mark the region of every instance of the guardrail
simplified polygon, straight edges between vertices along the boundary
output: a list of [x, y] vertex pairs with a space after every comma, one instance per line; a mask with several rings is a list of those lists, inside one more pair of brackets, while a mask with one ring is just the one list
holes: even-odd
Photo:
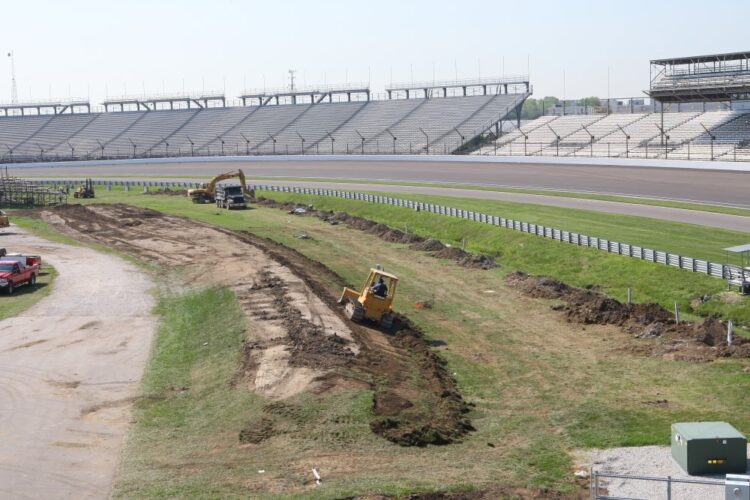
[[[674, 478], [670, 476], [662, 477], [643, 476], [606, 473], [595, 471], [591, 474], [590, 487], [590, 497], [594, 500], [638, 500], [630, 497], [613, 496], [605, 492], [606, 487], [600, 479], [617, 479], [629, 481], [643, 481], [660, 483], [664, 483], [665, 489], [664, 491], [666, 500], [673, 500], [675, 492], [674, 487], [675, 485], [716, 487], [716, 496], [712, 498], [720, 499], [724, 499], [724, 489], [726, 482], [722, 480], [700, 479]], [[689, 491], [681, 491], [677, 498], [706, 498], [705, 496]]]
[[[262, 191], [333, 197], [401, 207], [434, 214], [457, 218], [531, 234], [569, 244], [597, 249], [606, 252], [664, 265], [727, 280], [735, 285], [741, 286], [746, 283], [750, 283], [750, 272], [739, 266], [717, 263], [672, 253], [565, 230], [493, 215], [451, 207], [399, 198], [357, 192], [318, 188], [256, 184], [248, 184], [249, 188]], [[108, 186], [139, 187], [153, 187], [185, 189], [204, 186], [204, 183], [178, 181], [142, 180], [93, 180], [94, 184]], [[79, 185], [82, 180], [38, 180], [40, 184], [64, 186], [68, 187]]]

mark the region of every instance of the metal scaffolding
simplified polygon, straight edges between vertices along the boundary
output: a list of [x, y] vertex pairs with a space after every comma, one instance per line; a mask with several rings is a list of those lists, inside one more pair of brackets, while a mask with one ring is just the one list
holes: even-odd
[[44, 187], [36, 183], [19, 178], [4, 176], [0, 176], [0, 207], [5, 208], [14, 208], [21, 207], [26, 208], [43, 207], [67, 203], [67, 190]]

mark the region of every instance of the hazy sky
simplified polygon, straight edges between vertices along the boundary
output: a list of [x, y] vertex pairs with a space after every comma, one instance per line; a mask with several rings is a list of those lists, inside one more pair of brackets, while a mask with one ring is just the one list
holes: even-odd
[[535, 96], [563, 95], [563, 71], [566, 97], [607, 96], [607, 69], [609, 65], [612, 97], [638, 95], [648, 87], [650, 58], [750, 50], [747, 22], [748, 0], [678, 1], [536, 0], [451, 2], [412, 0], [367, 2], [335, 0], [310, 1], [174, 0], [85, 1], [81, 0], [0, 0], [0, 102], [10, 101], [10, 60], [4, 53], [14, 50], [19, 100], [89, 95], [93, 104], [114, 95], [225, 89], [228, 97], [237, 96], [243, 88], [288, 86], [288, 68], [297, 69], [299, 84], [359, 82], [370, 81], [375, 93], [391, 81], [428, 80], [446, 79], [501, 75], [504, 63], [506, 75], [525, 74], [529, 63]]

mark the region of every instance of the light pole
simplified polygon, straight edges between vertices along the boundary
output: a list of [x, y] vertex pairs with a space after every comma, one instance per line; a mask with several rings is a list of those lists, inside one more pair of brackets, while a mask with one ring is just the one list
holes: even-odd
[[619, 124], [617, 125], [619, 129], [625, 137], [626, 141], [626, 158], [629, 158], [629, 143], [630, 137]]
[[[549, 129], [554, 135], [556, 139], [556, 156], [560, 157], [559, 156], [559, 146], [561, 138], [554, 130], [550, 125], [546, 125]], [[541, 154], [541, 152], [543, 148], [539, 150]]]
[[267, 131], [267, 134], [272, 141], [272, 151], [275, 156], [276, 153], [276, 142], [277, 142], [275, 138], [271, 133]]
[[459, 128], [455, 127], [454, 130], [459, 136], [461, 141], [461, 147], [463, 147], [465, 139], [465, 138], [458, 129]]
[[426, 147], [425, 145], [426, 154], [429, 155], [429, 137], [427, 133], [420, 127], [419, 129], [421, 132], [426, 138]]
[[36, 146], [39, 148], [40, 152], [40, 156], [41, 160], [44, 160], [44, 148], [37, 143]]
[[250, 142], [248, 138], [242, 133], [240, 133], [241, 137], [245, 140], [246, 144], [246, 155], [249, 156], [249, 144]]
[[100, 158], [101, 160], [104, 156], [104, 153], [105, 145], [97, 138], [96, 140], [100, 147]]
[[665, 152], [665, 159], [668, 155], [668, 142], [670, 138], [666, 133], [664, 129], [657, 124], [655, 124], [655, 125], [660, 132], [662, 136], [662, 140], [664, 144]]
[[393, 153], [395, 156], [396, 152], [396, 147], [397, 137], [391, 132], [389, 128], [386, 128], [385, 131], [386, 132], [392, 137], [393, 143]]
[[190, 143], [191, 149], [191, 156], [194, 156], [194, 143], [189, 136], [186, 135], [186, 137], [189, 143]]
[[136, 149], [137, 147], [135, 143], [132, 139], [128, 137], [129, 142], [132, 144], [133, 148], [133, 153], [132, 158], [135, 158], [136, 156]]
[[75, 146], [74, 146], [68, 141], [67, 143], [69, 146], [71, 150], [71, 159], [75, 159]]
[[593, 145], [595, 140], [595, 136], [591, 133], [585, 125], [581, 126], [590, 136], [590, 157], [593, 157]]
[[360, 138], [361, 142], [361, 154], [364, 155], [365, 153], [364, 154], [365, 137], [356, 129], [354, 129], [357, 134]]
[[711, 147], [710, 153], [711, 155], [711, 161], [714, 161], [714, 145], [715, 137], [703, 123], [699, 123], [709, 136], [711, 141], [710, 143]]
[[162, 138], [162, 142], [164, 142], [165, 146], [165, 156], [168, 157], [169, 157], [169, 144], [165, 138], [163, 136]]
[[221, 156], [224, 156], [224, 146], [225, 142], [222, 136], [217, 136], [217, 139], [220, 141], [221, 145]]
[[301, 154], [304, 155], [305, 147], [305, 138], [300, 134], [298, 130], [295, 132], [300, 139], [301, 141]]
[[334, 152], [334, 144], [335, 138], [326, 130], [325, 132], [331, 140], [331, 153], [333, 156]]

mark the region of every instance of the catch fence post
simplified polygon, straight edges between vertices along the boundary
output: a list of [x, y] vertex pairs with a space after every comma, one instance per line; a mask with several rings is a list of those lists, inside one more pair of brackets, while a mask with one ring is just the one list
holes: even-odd
[[627, 293], [627, 303], [630, 304], [632, 303], [632, 288], [628, 288]]

